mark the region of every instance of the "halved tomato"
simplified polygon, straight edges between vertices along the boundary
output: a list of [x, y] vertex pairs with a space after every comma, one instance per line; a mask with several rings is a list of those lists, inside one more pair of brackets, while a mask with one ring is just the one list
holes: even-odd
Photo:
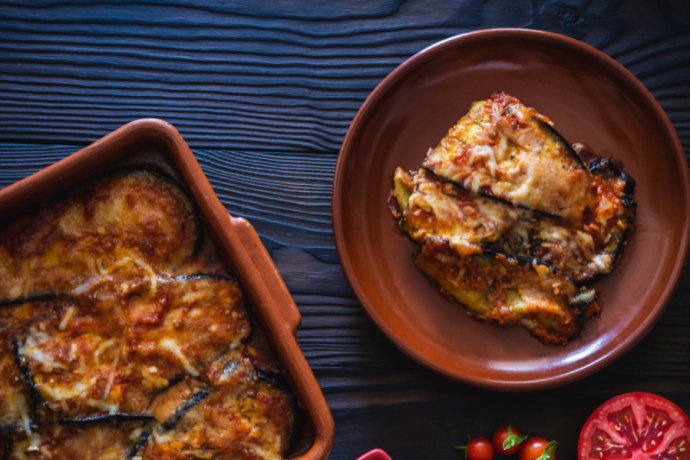
[[620, 395], [607, 401], [594, 412], [585, 424], [579, 438], [578, 449], [578, 460], [607, 460], [611, 459], [654, 460], [690, 460], [690, 421], [685, 413], [677, 406], [665, 398], [652, 394], [639, 392]]

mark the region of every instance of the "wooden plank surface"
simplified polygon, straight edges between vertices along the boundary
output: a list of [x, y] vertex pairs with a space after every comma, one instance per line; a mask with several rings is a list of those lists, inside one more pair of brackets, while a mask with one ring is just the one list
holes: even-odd
[[603, 0], [562, 2], [546, 0], [424, 0], [403, 2], [399, 0], [343, 1], [293, 3], [276, 1], [252, 2], [252, 11], [240, 0], [203, 2], [114, 0], [90, 2], [87, 8], [80, 1], [46, 0], [27, 2], [12, 0], [0, 4], [0, 141], [85, 145], [129, 121], [144, 117], [160, 117], [174, 124], [191, 146], [277, 151], [336, 152], [357, 109], [376, 84], [405, 59], [437, 41], [474, 29], [492, 27], [525, 27], [548, 30], [575, 37], [606, 52], [631, 70], [655, 95], [675, 125], [687, 151], [690, 147], [690, 6], [686, 0]]
[[339, 264], [332, 235], [330, 202], [333, 173], [340, 144], [354, 114], [375, 85], [404, 60], [433, 42], [471, 30], [490, 27], [527, 27], [563, 33], [601, 49], [631, 70], [659, 100], [678, 132], [686, 152], [690, 154], [690, 3], [685, 0], [505, 0], [379, 0], [278, 2], [109, 0], [94, 2], [41, 0], [30, 3], [12, 0], [0, 3], [0, 188], [58, 160], [134, 118], [157, 117], [172, 122], [190, 144], [221, 200], [233, 215], [245, 217], [256, 227], [296, 300], [304, 319], [297, 338], [323, 389], [336, 420], [337, 436], [331, 459], [352, 460], [370, 448], [382, 447], [396, 460], [431, 458], [460, 460], [461, 456], [451, 446], [465, 441], [467, 434], [488, 436], [500, 424], [512, 422], [530, 433], [560, 440], [559, 459], [576, 459], [575, 448], [580, 428], [593, 409], [610, 397], [629, 390], [662, 393], [690, 413], [690, 272], [686, 269], [678, 290], [662, 319], [647, 337], [622, 359], [595, 375], [571, 385], [539, 393], [507, 394], [474, 389], [437, 376], [405, 357], [375, 328], [352, 295]]
[[[370, 321], [350, 291], [337, 259], [331, 228], [330, 210], [332, 177], [337, 156], [328, 154], [265, 153], [261, 155], [240, 151], [194, 149], [195, 154], [221, 200], [232, 215], [247, 218], [258, 231], [293, 295], [303, 317], [298, 341], [323, 390], [336, 421], [337, 437], [331, 459], [353, 460], [367, 449], [382, 447], [397, 460], [427, 458], [460, 459], [451, 446], [465, 440], [467, 434], [488, 436], [499, 424], [511, 422], [530, 433], [556, 439], [561, 443], [559, 458], [574, 460], [577, 437], [584, 422], [592, 411], [608, 398], [627, 391], [645, 391], [662, 394], [690, 413], [690, 270], [686, 269], [679, 288], [664, 315], [647, 337], [622, 359], [595, 375], [564, 387], [533, 393], [511, 394], [476, 389], [444, 379], [419, 366], [394, 347]], [[0, 187], [6, 186], [72, 153], [76, 147], [0, 144], [0, 156], [5, 167], [0, 172]]]

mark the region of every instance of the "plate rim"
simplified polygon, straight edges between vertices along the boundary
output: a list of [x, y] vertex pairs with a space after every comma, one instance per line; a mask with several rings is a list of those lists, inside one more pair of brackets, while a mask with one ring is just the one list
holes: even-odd
[[648, 89], [625, 67], [603, 52], [581, 41], [556, 33], [538, 30], [514, 28], [491, 28], [459, 34], [437, 42], [423, 49], [407, 59], [384, 78], [368, 96], [358, 111], [348, 129], [340, 149], [334, 174], [332, 202], [332, 224], [337, 253], [344, 273], [349, 285], [363, 309], [381, 332], [403, 353], [419, 364], [437, 373], [453, 380], [486, 389], [506, 391], [526, 391], [550, 388], [567, 384], [588, 376], [602, 369], [629, 351], [651, 330], [663, 313], [677, 288], [688, 257], [688, 245], [690, 241], [690, 232], [682, 232], [679, 255], [676, 259], [669, 279], [654, 306], [653, 314], [646, 317], [637, 329], [638, 333], [633, 337], [626, 337], [618, 346], [594, 360], [581, 365], [577, 368], [557, 375], [521, 380], [495, 379], [451, 372], [443, 366], [424, 357], [397, 335], [377, 313], [367, 299], [356, 275], [346, 247], [341, 212], [344, 193], [344, 180], [347, 158], [352, 155], [355, 132], [360, 130], [362, 121], [389, 89], [418, 66], [447, 50], [461, 47], [474, 41], [504, 37], [539, 39], [560, 46], [573, 47], [609, 69], [613, 74], [634, 86], [645, 101], [654, 111], [655, 118], [662, 121], [673, 145], [673, 157], [685, 167], [680, 168], [685, 201], [685, 213], [684, 228], [690, 228], [690, 172], [683, 148], [677, 133], [664, 110]]

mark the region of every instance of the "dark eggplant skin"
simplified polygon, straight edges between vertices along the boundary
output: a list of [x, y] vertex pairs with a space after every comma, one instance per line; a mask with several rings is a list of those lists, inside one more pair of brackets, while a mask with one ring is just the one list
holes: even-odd
[[13, 440], [12, 438], [8, 438], [4, 441], [6, 442], [5, 448], [2, 455], [2, 460], [6, 460], [8, 459], [12, 449], [13, 444]]
[[132, 460], [139, 452], [148, 442], [153, 432], [151, 429], [142, 433], [141, 437], [138, 442], [134, 445], [128, 454], [125, 460]]
[[623, 193], [629, 196], [628, 198], [634, 194], [636, 182], [633, 178], [609, 160], [605, 158], [596, 158], [589, 162], [588, 169], [591, 173], [600, 172], [608, 172], [625, 183], [623, 190]]
[[156, 421], [155, 417], [141, 414], [123, 414], [118, 413], [78, 419], [61, 419], [60, 422], [64, 424], [86, 424], [96, 422], [108, 422], [114, 424], [118, 424], [129, 421], [154, 422]]
[[532, 118], [544, 133], [548, 135], [551, 139], [562, 147], [572, 158], [576, 160], [583, 170], [588, 170], [587, 166], [570, 144], [566, 141], [564, 137], [548, 123], [538, 118], [534, 117]]
[[484, 255], [490, 256], [494, 258], [504, 258], [507, 260], [514, 260], [520, 263], [529, 265], [534, 264], [547, 267], [555, 274], [560, 274], [560, 270], [544, 261], [535, 258], [531, 258], [517, 255], [511, 255], [500, 252], [493, 249], [487, 248], [483, 248], [481, 254]]
[[214, 280], [231, 282], [239, 284], [238, 280], [232, 277], [225, 276], [212, 274], [194, 274], [192, 275], [187, 275], [175, 277], [171, 280], [176, 281], [186, 281], [198, 279], [210, 279]]
[[0, 302], [0, 309], [4, 308], [8, 308], [28, 303], [39, 302], [69, 298], [67, 295], [59, 293], [41, 293], [25, 297], [21, 297], [16, 299], [4, 301]]
[[288, 440], [290, 446], [288, 452], [292, 450], [301, 437], [303, 432], [306, 421], [306, 415], [298, 403], [298, 399], [284, 374], [258, 368], [255, 368], [259, 381], [266, 381], [272, 383], [287, 395], [289, 396], [293, 413], [293, 425]]
[[36, 387], [29, 371], [22, 363], [19, 353], [19, 340], [15, 337], [12, 341], [13, 354], [14, 354], [17, 366], [20, 371], [20, 375], [28, 391], [29, 400], [28, 402], [31, 419], [35, 421], [38, 417], [39, 408], [49, 411], [50, 410], [47, 404]]
[[153, 426], [157, 421], [155, 417], [144, 415], [114, 414], [81, 419], [62, 420], [60, 423], [64, 425], [72, 424], [83, 425], [94, 423], [103, 422], [109, 423], [116, 426], [126, 422], [141, 422], [142, 426], [146, 426], [148, 423], [148, 428], [142, 432], [140, 439], [137, 442], [130, 450], [126, 457], [126, 460], [130, 460], [134, 458], [142, 447], [145, 445], [151, 435], [153, 430]]
[[160, 429], [164, 432], [172, 430], [187, 413], [193, 408], [209, 396], [211, 392], [210, 389], [201, 389], [184, 402], [175, 412], [175, 413], [166, 420], [160, 425]]
[[[637, 204], [632, 197], [636, 187], [636, 181], [630, 176], [608, 159], [604, 158], [596, 158], [589, 162], [589, 169], [592, 174], [612, 177], [621, 181], [624, 183], [622, 192], [619, 198], [625, 207], [630, 211], [625, 223], [629, 226], [623, 230], [612, 236], [612, 241], [608, 243], [604, 249], [604, 252], [613, 256], [614, 260], [614, 265], [618, 262], [625, 244], [626, 237], [629, 233], [630, 228], [632, 227], [636, 212]], [[582, 282], [591, 283], [601, 276], [596, 276]]]

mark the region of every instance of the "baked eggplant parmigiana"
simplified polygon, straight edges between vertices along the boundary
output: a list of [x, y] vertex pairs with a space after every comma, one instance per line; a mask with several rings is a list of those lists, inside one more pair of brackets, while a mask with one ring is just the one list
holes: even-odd
[[251, 323], [239, 283], [227, 274], [218, 259], [209, 256], [210, 239], [204, 236], [206, 251], [198, 250], [204, 230], [191, 200], [175, 183], [146, 171], [123, 171], [109, 174], [81, 187], [63, 199], [14, 219], [0, 230], [0, 435], [4, 443], [2, 460], [35, 458], [58, 459], [86, 458], [99, 459], [282, 459], [294, 440], [298, 427], [296, 398], [287, 386], [262, 378], [262, 367], [274, 360], [251, 345]]
[[424, 246], [415, 262], [417, 267], [435, 281], [447, 295], [465, 305], [475, 319], [506, 326], [520, 324], [545, 343], [566, 343], [578, 335], [584, 319], [600, 312], [595, 292], [583, 285], [612, 271], [624, 244], [626, 232], [633, 226], [636, 204], [632, 198], [636, 182], [608, 160], [596, 158], [586, 163], [577, 155], [586, 148], [583, 144], [568, 145], [554, 129], [547, 118], [504, 93], [497, 93], [488, 100], [473, 103], [469, 113], [453, 127], [435, 150], [429, 152], [418, 171], [406, 172], [399, 168], [395, 170], [391, 210], [400, 223], [400, 230]]

